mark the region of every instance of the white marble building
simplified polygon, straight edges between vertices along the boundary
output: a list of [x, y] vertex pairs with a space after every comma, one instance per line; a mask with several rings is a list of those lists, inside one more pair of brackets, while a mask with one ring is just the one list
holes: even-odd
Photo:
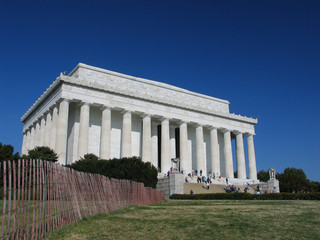
[[[61, 74], [20, 119], [24, 123], [23, 134], [22, 154], [26, 154], [28, 150], [38, 146], [47, 146], [53, 149], [59, 156], [59, 162], [63, 164], [72, 163], [87, 153], [92, 153], [104, 159], [134, 156], [140, 156], [143, 161], [149, 161], [165, 173], [171, 168], [171, 158], [180, 158], [182, 171], [187, 174], [194, 170], [217, 173], [223, 177], [233, 178], [236, 169], [239, 179], [257, 179], [255, 153], [253, 139], [254, 133], [254, 126], [258, 120], [229, 113], [229, 102], [158, 82], [126, 75], [79, 63], [73, 71], [67, 76]], [[232, 152], [233, 138], [236, 142], [235, 157]], [[247, 141], [247, 162], [245, 156], [244, 141]]]

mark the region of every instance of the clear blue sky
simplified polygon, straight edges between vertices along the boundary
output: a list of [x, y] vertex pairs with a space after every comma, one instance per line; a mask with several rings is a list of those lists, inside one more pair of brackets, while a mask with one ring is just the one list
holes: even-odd
[[311, 180], [320, 181], [320, 95], [319, 91], [320, 69], [320, 1], [255, 1], [212, 1], [163, 0], [159, 1], [67, 1], [22, 1], [0, 1], [0, 142], [13, 145], [16, 151], [20, 152], [22, 140], [22, 125], [20, 118], [62, 71], [70, 72], [79, 62], [135, 76], [167, 83], [193, 91], [230, 101], [230, 112], [257, 118], [255, 142], [257, 165], [258, 170], [274, 167], [281, 173], [286, 167], [302, 168]]

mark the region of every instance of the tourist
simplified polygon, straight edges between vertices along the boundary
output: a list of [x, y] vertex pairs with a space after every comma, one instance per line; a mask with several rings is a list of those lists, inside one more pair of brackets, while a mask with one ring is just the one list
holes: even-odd
[[210, 186], [209, 182], [207, 182], [207, 190], [209, 190], [209, 186]]
[[228, 178], [226, 178], [226, 185], [228, 185]]
[[200, 176], [202, 176], [202, 168], [200, 171]]
[[198, 172], [196, 168], [195, 173], [196, 177], [198, 173]]
[[192, 189], [190, 191], [190, 195], [192, 195], [194, 193]]
[[197, 179], [197, 183], [201, 183], [201, 179], [198, 175]]

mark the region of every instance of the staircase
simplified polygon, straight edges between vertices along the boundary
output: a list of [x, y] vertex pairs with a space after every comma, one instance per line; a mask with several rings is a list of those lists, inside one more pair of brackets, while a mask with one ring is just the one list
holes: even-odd
[[[184, 194], [190, 194], [190, 190], [192, 190], [194, 194], [199, 194], [218, 193], [225, 193], [225, 188], [226, 186], [227, 185], [219, 183], [221, 184], [214, 183], [210, 184], [209, 190], [202, 187], [204, 186], [203, 183], [196, 183], [191, 182], [187, 183], [184, 183]], [[245, 186], [237, 186], [235, 187], [240, 188], [240, 190], [243, 194]], [[254, 193], [254, 191], [252, 187], [250, 187], [248, 193]], [[231, 192], [230, 194], [232, 194]]]

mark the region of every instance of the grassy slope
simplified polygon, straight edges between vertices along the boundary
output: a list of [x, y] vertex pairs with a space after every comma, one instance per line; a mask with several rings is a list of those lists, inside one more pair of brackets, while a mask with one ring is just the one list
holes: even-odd
[[131, 207], [106, 214], [102, 214], [86, 219], [48, 235], [47, 239], [127, 239], [185, 239], [320, 239], [320, 201], [169, 201], [150, 206]]

